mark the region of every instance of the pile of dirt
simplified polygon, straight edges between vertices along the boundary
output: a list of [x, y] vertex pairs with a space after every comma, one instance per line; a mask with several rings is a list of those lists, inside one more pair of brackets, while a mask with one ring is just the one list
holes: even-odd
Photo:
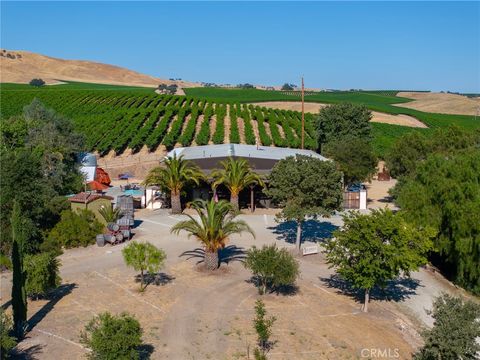
[[198, 86], [198, 84], [182, 81], [174, 81], [161, 79], [116, 66], [89, 61], [73, 60], [66, 60], [43, 55], [26, 51], [19, 51], [2, 49], [0, 52], [0, 63], [1, 73], [0, 82], [5, 83], [28, 83], [34, 78], [41, 78], [48, 84], [57, 84], [60, 80], [93, 83], [119, 85], [154, 87], [162, 83], [169, 85], [174, 83], [181, 87], [187, 87]]
[[414, 109], [425, 112], [451, 114], [480, 115], [480, 98], [471, 98], [461, 95], [445, 93], [413, 92], [399, 92], [397, 96], [415, 100], [407, 103], [396, 104], [397, 106]]

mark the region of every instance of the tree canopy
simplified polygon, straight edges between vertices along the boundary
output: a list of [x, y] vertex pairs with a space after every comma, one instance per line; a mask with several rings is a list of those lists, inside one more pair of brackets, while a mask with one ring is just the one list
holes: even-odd
[[29, 83], [31, 86], [40, 87], [45, 85], [45, 81], [39, 78], [34, 78], [36, 79], [32, 79]]
[[480, 344], [477, 342], [480, 337], [480, 305], [470, 301], [464, 301], [460, 298], [445, 294], [434, 300], [432, 315], [434, 319], [434, 324], [433, 328], [423, 332], [422, 336], [424, 340], [425, 344], [414, 356], [414, 360], [468, 359], [477, 359], [480, 352]]
[[422, 164], [430, 154], [450, 154], [470, 148], [478, 148], [480, 145], [480, 130], [474, 131], [468, 130], [455, 126], [450, 126], [445, 128], [438, 128], [427, 134], [414, 131], [409, 132], [398, 139], [394, 144], [386, 156], [386, 165], [390, 173], [394, 177], [399, 177], [411, 175], [415, 172], [416, 168]]
[[342, 139], [346, 139], [357, 138], [369, 142], [372, 138], [370, 121], [372, 117], [371, 111], [366, 106], [352, 103], [340, 103], [327, 106], [320, 110], [317, 120], [317, 131], [319, 148], [322, 153], [325, 145], [329, 143], [336, 142]]
[[299, 265], [295, 258], [285, 248], [281, 249], [277, 248], [275, 244], [269, 246], [265, 245], [259, 249], [254, 246], [248, 250], [244, 266], [251, 270], [258, 284], [258, 289], [260, 294], [264, 294], [267, 289], [276, 290], [283, 286], [290, 286], [294, 284], [299, 274]]
[[213, 270], [218, 268], [218, 250], [225, 247], [226, 243], [230, 236], [244, 232], [249, 232], [254, 238], [255, 235], [253, 231], [245, 221], [236, 219], [238, 212], [234, 208], [232, 204], [222, 200], [216, 203], [214, 198], [208, 201], [200, 200], [193, 201], [189, 206], [196, 211], [198, 219], [188, 214], [189, 220], [180, 221], [172, 227], [171, 232], [178, 235], [182, 231], [188, 232], [188, 236], [193, 236], [205, 246], [205, 264], [208, 270]]
[[134, 360], [140, 358], [139, 349], [142, 344], [142, 337], [143, 331], [137, 319], [127, 313], [122, 313], [116, 316], [106, 312], [93, 318], [87, 325], [81, 335], [81, 342], [87, 346], [92, 352], [87, 356], [93, 360]]
[[441, 256], [440, 263], [441, 268], [459, 284], [475, 292], [480, 294], [480, 223], [479, 219], [480, 209], [480, 150], [476, 149], [458, 152], [447, 157], [442, 154], [431, 155], [424, 162], [419, 165], [414, 174], [401, 182], [396, 190], [397, 202], [408, 219], [414, 223], [423, 226], [432, 226], [436, 231], [435, 248]]
[[[37, 251], [44, 238], [43, 233], [51, 229], [59, 219], [61, 211], [69, 207], [64, 195], [76, 192], [81, 189], [83, 179], [75, 160], [75, 154], [83, 148], [83, 138], [73, 131], [73, 123], [43, 106], [36, 98], [31, 104], [25, 107], [22, 115], [8, 119], [2, 120], [0, 129], [2, 138], [0, 150], [0, 185], [1, 189], [0, 206], [0, 220], [1, 224], [0, 239], [2, 253], [8, 254], [11, 249], [11, 235], [9, 218], [11, 214], [13, 201], [16, 197], [22, 212], [31, 224], [25, 246], [26, 252], [33, 252]], [[28, 194], [28, 196], [16, 196], [19, 194]]]
[[198, 185], [200, 180], [204, 178], [204, 176], [200, 169], [182, 156], [177, 157], [176, 153], [171, 157], [167, 157], [165, 160], [164, 165], [151, 169], [143, 183], [147, 185], [158, 185], [163, 189], [171, 193], [172, 209], [172, 213], [181, 213], [182, 208], [181, 207], [180, 197], [182, 189], [189, 183], [194, 183]]
[[220, 163], [223, 169], [213, 171], [211, 175], [214, 180], [211, 187], [215, 188], [222, 184], [227, 187], [231, 195], [230, 201], [237, 210], [239, 206], [238, 199], [240, 191], [249, 186], [258, 184], [264, 187], [264, 182], [260, 176], [252, 170], [247, 160], [243, 159], [235, 159], [230, 157], [228, 160], [223, 161]]
[[325, 146], [324, 155], [334, 160], [337, 164], [339, 170], [344, 174], [344, 185], [347, 186], [363, 181], [370, 180], [376, 171], [377, 160], [372, 145], [368, 142], [359, 138], [353, 138], [349, 139], [341, 139], [335, 142], [329, 143]]
[[288, 83], [284, 83], [281, 88], [282, 91], [290, 91], [294, 90], [296, 86], [293, 84]]
[[433, 246], [432, 241], [434, 230], [416, 227], [406, 222], [400, 215], [396, 215], [390, 210], [384, 210], [374, 210], [368, 215], [363, 215], [358, 212], [348, 213], [343, 217], [344, 224], [342, 229], [334, 233], [334, 237], [326, 244], [327, 262], [338, 271], [337, 272], [355, 288], [365, 290], [364, 312], [368, 310], [369, 292], [374, 286], [384, 286], [386, 282], [397, 277], [402, 273], [406, 275], [427, 262], [426, 256]]
[[283, 209], [276, 217], [280, 220], [292, 220], [297, 222], [297, 248], [300, 249], [301, 235], [301, 224], [306, 217], [316, 218], [320, 216], [328, 217], [341, 208], [343, 196], [342, 185], [342, 175], [336, 168], [335, 163], [328, 161], [324, 161], [308, 156], [298, 155], [295, 157], [288, 157], [278, 162], [274, 167], [269, 177], [269, 181], [268, 188], [263, 191], [271, 197], [274, 202]]
[[127, 245], [122, 251], [123, 256], [126, 264], [135, 270], [141, 272], [141, 280], [140, 289], [142, 292], [145, 288], [144, 273], [146, 271], [153, 275], [162, 267], [167, 256], [163, 250], [159, 249], [152, 244], [147, 242], [136, 242], [134, 241]]

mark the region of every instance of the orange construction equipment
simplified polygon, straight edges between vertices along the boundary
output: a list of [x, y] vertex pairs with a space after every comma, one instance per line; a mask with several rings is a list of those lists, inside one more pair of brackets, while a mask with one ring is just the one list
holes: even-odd
[[88, 183], [87, 182], [87, 187], [88, 186], [90, 190], [98, 191], [102, 191], [108, 189], [108, 186], [97, 181], [92, 181]]
[[108, 186], [111, 184], [111, 180], [107, 172], [101, 168], [99, 167], [97, 167], [96, 172], [95, 181]]

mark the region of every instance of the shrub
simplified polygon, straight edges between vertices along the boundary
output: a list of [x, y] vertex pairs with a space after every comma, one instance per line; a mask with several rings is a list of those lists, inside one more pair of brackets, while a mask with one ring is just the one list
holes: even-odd
[[8, 358], [8, 352], [15, 347], [16, 343], [15, 338], [9, 335], [12, 330], [13, 323], [11, 317], [5, 313], [4, 309], [0, 306], [0, 359], [3, 360]]
[[289, 253], [287, 249], [279, 249], [274, 245], [267, 246], [265, 245], [260, 249], [253, 247], [247, 252], [247, 257], [244, 266], [252, 271], [258, 286], [259, 293], [264, 294], [267, 289], [275, 290], [282, 286], [288, 286], [293, 285], [299, 274], [299, 265], [293, 256]]
[[254, 327], [257, 334], [257, 342], [259, 347], [255, 349], [254, 355], [256, 360], [267, 360], [266, 353], [271, 349], [272, 345], [270, 341], [270, 337], [272, 332], [272, 327], [277, 318], [273, 317], [266, 317], [267, 313], [266, 312], [265, 305], [262, 300], [257, 300], [255, 306], [255, 312], [256, 316], [254, 319]]
[[34, 255], [25, 255], [24, 264], [26, 275], [26, 292], [28, 296], [36, 298], [46, 295], [48, 291], [57, 287], [60, 285], [61, 279], [59, 275], [59, 262], [53, 253], [42, 253]]
[[32, 79], [29, 83], [31, 86], [40, 87], [45, 85], [45, 81], [42, 81], [44, 80], [37, 78], [39, 79]]
[[144, 271], [147, 271], [152, 274], [156, 273], [161, 267], [166, 257], [166, 253], [162, 250], [149, 243], [132, 242], [122, 250], [122, 253], [126, 264], [135, 270], [141, 272], [141, 284], [140, 291], [144, 290], [146, 286], [144, 284]]
[[93, 351], [89, 354], [89, 359], [114, 360], [121, 359], [126, 360], [135, 359], [139, 359], [139, 348], [142, 344], [142, 329], [137, 319], [127, 313], [123, 313], [118, 316], [114, 316], [107, 311], [95, 317], [86, 325], [85, 329], [81, 334], [81, 342]]
[[48, 241], [59, 247], [71, 248], [80, 246], [84, 247], [94, 243], [96, 235], [103, 231], [103, 225], [97, 220], [92, 212], [88, 210], [82, 210], [77, 213], [70, 210], [66, 210], [62, 212], [60, 222], [56, 224], [48, 236]]

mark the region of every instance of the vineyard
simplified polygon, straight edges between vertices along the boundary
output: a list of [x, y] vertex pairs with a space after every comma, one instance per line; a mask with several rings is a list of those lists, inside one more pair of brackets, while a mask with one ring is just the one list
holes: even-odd
[[[145, 147], [149, 151], [155, 151], [161, 144], [168, 149], [178, 146], [217, 144], [228, 142], [299, 148], [301, 144], [301, 118], [299, 112], [269, 109], [246, 104], [228, 102], [216, 102], [183, 96], [163, 95], [141, 91], [98, 90], [92, 91], [75, 90], [65, 91], [19, 91], [2, 89], [1, 117], [6, 118], [21, 112], [23, 107], [36, 98], [63, 115], [73, 120], [77, 129], [85, 135], [87, 147], [104, 155], [113, 150], [118, 155], [129, 149], [135, 154]], [[305, 148], [317, 149], [313, 115], [307, 113], [306, 123]]]
[[[84, 134], [88, 148], [103, 155], [113, 151], [119, 155], [127, 149], [133, 153], [141, 151], [154, 151], [162, 145], [169, 149], [179, 146], [231, 143], [241, 143], [296, 148], [300, 147], [301, 131], [301, 113], [293, 111], [273, 109], [247, 103], [251, 101], [284, 100], [298, 101], [298, 96], [280, 92], [251, 89], [192, 88], [187, 90], [187, 96], [157, 95], [151, 89], [119, 86], [74, 83], [36, 88], [27, 85], [2, 84], [0, 116], [6, 118], [21, 113], [23, 107], [36, 98], [63, 115], [73, 120], [78, 130]], [[471, 129], [480, 127], [480, 122], [472, 116], [427, 113], [392, 105], [410, 100], [393, 96], [394, 91], [373, 92], [324, 92], [306, 96], [306, 100], [330, 103], [345, 101], [364, 104], [371, 109], [388, 113], [412, 115], [432, 128], [454, 124]], [[399, 136], [411, 131], [430, 131], [430, 129], [417, 129], [388, 124], [372, 123], [375, 152], [381, 157]], [[305, 148], [317, 149], [314, 126], [314, 115], [306, 113], [306, 127]]]

